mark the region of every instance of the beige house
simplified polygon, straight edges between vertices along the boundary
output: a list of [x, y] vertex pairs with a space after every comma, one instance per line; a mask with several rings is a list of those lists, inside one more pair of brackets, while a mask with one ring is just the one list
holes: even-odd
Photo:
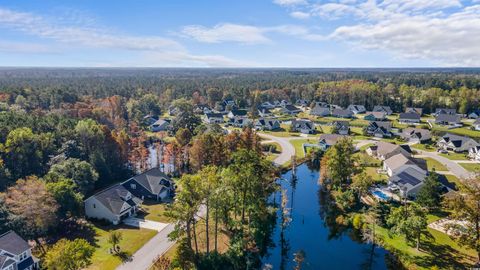
[[386, 142], [380, 141], [366, 149], [367, 154], [371, 156], [375, 157], [381, 160], [385, 160], [393, 156], [398, 154], [402, 154], [405, 156], [410, 157], [411, 155], [411, 151], [408, 145], [398, 145]]
[[91, 196], [84, 201], [85, 207], [85, 214], [87, 218], [91, 218], [107, 220], [116, 225], [120, 223], [122, 219], [135, 215], [142, 201], [138, 198], [132, 195], [126, 188], [119, 184], [110, 187]]

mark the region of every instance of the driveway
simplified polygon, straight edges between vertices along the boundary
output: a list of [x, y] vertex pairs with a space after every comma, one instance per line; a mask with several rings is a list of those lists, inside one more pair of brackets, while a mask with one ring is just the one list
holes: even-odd
[[286, 163], [291, 160], [292, 156], [296, 155], [295, 154], [295, 149], [291, 143], [288, 141], [293, 138], [283, 137], [278, 137], [271, 135], [263, 133], [257, 133], [260, 137], [268, 139], [269, 141], [273, 141], [277, 143], [281, 146], [282, 150], [282, 151], [274, 161], [275, 165], [282, 165]]
[[123, 223], [130, 226], [140, 228], [155, 230], [159, 232], [163, 230], [169, 224], [149, 220], [141, 219], [133, 217], [131, 217], [124, 220]]
[[449, 159], [439, 155], [437, 152], [430, 152], [417, 149], [414, 150], [420, 154], [415, 156], [418, 157], [429, 157], [436, 160], [446, 166], [451, 173], [460, 179], [466, 179], [472, 177], [473, 175], [472, 173], [468, 171], [460, 165], [455, 161]]

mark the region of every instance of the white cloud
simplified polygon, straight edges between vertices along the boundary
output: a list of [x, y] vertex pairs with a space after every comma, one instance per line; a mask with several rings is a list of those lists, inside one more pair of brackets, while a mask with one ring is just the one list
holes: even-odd
[[284, 6], [288, 6], [303, 5], [307, 4], [307, 1], [305, 0], [274, 0], [273, 2], [276, 4]]
[[23, 42], [1, 41], [0, 39], [0, 52], [17, 53], [22, 53], [22, 54], [26, 53], [30, 54], [41, 53], [55, 53], [54, 49], [48, 46], [40, 44], [28, 43]]
[[198, 25], [193, 25], [187, 26], [182, 29], [182, 34], [188, 36], [197, 40], [201, 42], [211, 43], [228, 42], [237, 42], [247, 44], [252, 44], [265, 43], [271, 41], [264, 35], [264, 31], [260, 28], [254, 26], [225, 23], [226, 24], [219, 24], [211, 28], [206, 27]]
[[297, 19], [306, 19], [310, 18], [310, 13], [298, 11], [295, 11], [290, 13], [290, 16]]

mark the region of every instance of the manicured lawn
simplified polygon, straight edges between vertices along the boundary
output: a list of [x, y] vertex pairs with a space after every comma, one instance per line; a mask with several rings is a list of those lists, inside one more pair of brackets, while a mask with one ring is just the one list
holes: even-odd
[[358, 152], [354, 154], [354, 155], [362, 165], [366, 166], [370, 166], [377, 167], [381, 166], [381, 161], [371, 156], [370, 156], [364, 152]]
[[142, 205], [142, 209], [144, 209], [148, 214], [139, 217], [149, 220], [165, 223], [171, 223], [173, 220], [165, 215], [166, 212], [168, 207], [168, 204], [162, 203], [158, 203], [154, 202], [150, 203], [145, 201]]
[[261, 133], [269, 134], [274, 136], [281, 137], [299, 137], [300, 135], [300, 133], [290, 132], [281, 129], [277, 131], [261, 131]]
[[446, 171], [448, 170], [446, 166], [436, 160], [432, 158], [427, 157], [422, 159], [426, 160], [428, 170], [431, 171], [434, 169], [436, 170], [434, 171]]
[[119, 255], [113, 255], [109, 253], [110, 245], [107, 240], [110, 231], [115, 230], [122, 233], [123, 238], [119, 245], [121, 249], [123, 258], [126, 259], [134, 253], [153, 237], [158, 233], [153, 230], [141, 229], [120, 225], [118, 226], [97, 226], [94, 228], [95, 234], [94, 241], [95, 251], [92, 258], [92, 264], [86, 269], [93, 270], [113, 270], [123, 262]]
[[434, 146], [427, 144], [415, 144], [410, 146], [412, 147], [412, 148], [425, 151], [429, 152], [433, 152], [437, 150], [436, 149]]
[[319, 130], [319, 132], [326, 134], [331, 134], [332, 132], [332, 126], [330, 125], [319, 125], [318, 127], [317, 125], [317, 130]]
[[449, 130], [449, 132], [460, 135], [463, 135], [471, 137], [480, 137], [480, 131], [472, 130], [468, 127], [463, 127], [461, 128], [457, 128]]
[[302, 145], [306, 143], [310, 143], [313, 144], [318, 142], [318, 139], [293, 139], [295, 140], [290, 140], [290, 143], [294, 146], [295, 150], [295, 153], [297, 157], [304, 157], [304, 153]]
[[350, 131], [352, 135], [363, 135], [363, 129], [360, 127], [350, 127]]
[[371, 176], [374, 181], [379, 182], [385, 183], [388, 178], [388, 176], [387, 175], [379, 174], [377, 173], [377, 169], [379, 169], [379, 167], [364, 167], [365, 171], [367, 174], [367, 175]]
[[476, 163], [459, 163], [459, 165], [461, 165], [463, 167], [467, 170], [471, 172], [476, 172], [480, 171], [480, 164]]
[[452, 160], [468, 160], [467, 156], [463, 153], [458, 153], [450, 152], [447, 154], [440, 153], [439, 155], [449, 159]]

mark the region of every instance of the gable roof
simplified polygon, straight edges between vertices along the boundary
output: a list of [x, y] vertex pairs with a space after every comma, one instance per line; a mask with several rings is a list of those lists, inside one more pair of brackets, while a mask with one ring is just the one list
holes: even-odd
[[136, 204], [136, 202], [131, 200], [127, 201], [125, 200], [126, 196], [130, 194], [130, 193], [125, 187], [120, 184], [116, 184], [91, 196], [95, 198], [114, 214], [120, 214], [123, 207], [126, 203], [132, 206]]
[[300, 111], [300, 109], [290, 104], [286, 104], [283, 108], [284, 110], [289, 111]]
[[223, 115], [220, 113], [207, 113], [204, 115], [208, 118], [222, 118], [223, 120]]
[[332, 125], [338, 128], [348, 128], [349, 126], [349, 121], [335, 121], [331, 123], [333, 124]]
[[424, 114], [423, 113], [423, 108], [407, 107], [405, 110], [406, 113], [414, 112], [420, 115]]
[[473, 123], [473, 125], [479, 125], [480, 123], [480, 118], [477, 118]]
[[460, 116], [455, 114], [438, 114], [435, 120], [436, 123], [440, 122], [455, 123], [460, 123], [461, 121]]
[[358, 105], [352, 104], [350, 105], [349, 105], [347, 109], [352, 110], [354, 110], [358, 112], [365, 112], [366, 110], [365, 106], [361, 105]]
[[435, 110], [435, 114], [456, 114], [456, 109], [446, 108], [438, 108]]
[[235, 116], [245, 116], [247, 115], [247, 111], [245, 110], [238, 109], [237, 111], [237, 109], [233, 109], [232, 111], [231, 109], [231, 113]]
[[373, 111], [376, 112], [384, 112], [388, 114], [391, 114], [392, 112], [391, 108], [388, 106], [384, 106], [376, 105], [378, 106], [374, 106]]
[[371, 112], [366, 112], [366, 115], [363, 117], [365, 118], [369, 116], [370, 115], [371, 115], [376, 119], [384, 119], [386, 117], [386, 113], [382, 111], [373, 111]]
[[387, 154], [397, 150], [401, 148], [403, 150], [407, 153], [411, 152], [408, 146], [404, 145], [398, 145], [386, 142], [380, 141], [373, 146], [371, 147], [376, 147], [377, 155], [383, 156]]
[[345, 109], [335, 109], [332, 111], [332, 115], [336, 116], [345, 117], [351, 117], [353, 113], [352, 111]]
[[425, 129], [413, 128], [407, 128], [403, 130], [401, 135], [402, 137], [407, 139], [412, 138], [417, 138], [422, 141], [429, 140], [431, 139], [431, 134], [430, 130]]
[[292, 120], [292, 125], [294, 129], [306, 129], [311, 130], [315, 129], [314, 124], [311, 120], [305, 119], [296, 119]]
[[426, 171], [423, 170], [417, 167], [411, 166], [399, 170], [390, 177], [389, 181], [392, 183], [396, 184], [398, 186], [402, 189], [406, 189], [407, 193], [412, 189], [417, 186], [423, 182], [426, 176]]
[[441, 139], [447, 143], [450, 143], [457, 148], [462, 148], [462, 147], [465, 143], [470, 142], [473, 144], [471, 145], [480, 145], [476, 141], [469, 137], [456, 135], [455, 134], [447, 133], [449, 134], [445, 134]]
[[399, 120], [401, 119], [416, 120], [420, 120], [420, 115], [418, 113], [414, 112], [410, 112], [406, 113], [400, 113], [399, 116]]
[[319, 105], [316, 105], [315, 107], [311, 109], [310, 114], [313, 115], [328, 115], [330, 113], [330, 109], [328, 107], [324, 107]]
[[276, 124], [280, 125], [280, 124], [279, 120], [275, 119], [265, 118], [260, 118], [256, 121], [255, 125], [267, 126], [265, 125], [274, 126]]
[[3, 250], [9, 253], [14, 255], [18, 255], [29, 249], [30, 249], [30, 247], [26, 241], [13, 231], [8, 231], [0, 236], [0, 250]]
[[321, 134], [319, 138], [319, 143], [324, 142], [328, 145], [333, 145], [337, 143], [340, 139], [347, 137], [348, 136], [336, 134]]
[[170, 188], [171, 184], [171, 179], [157, 168], [153, 168], [141, 174], [135, 176], [131, 178], [144, 187], [153, 194], [158, 194], [163, 190], [161, 189]]
[[12, 265], [17, 262], [16, 261], [10, 257], [9, 257], [5, 255], [0, 255], [0, 269], [6, 269], [8, 265], [9, 266]]
[[393, 171], [397, 170], [398, 169], [403, 166], [408, 165], [417, 165], [413, 161], [404, 155], [402, 154], [397, 154], [389, 158], [384, 161], [385, 165]]

